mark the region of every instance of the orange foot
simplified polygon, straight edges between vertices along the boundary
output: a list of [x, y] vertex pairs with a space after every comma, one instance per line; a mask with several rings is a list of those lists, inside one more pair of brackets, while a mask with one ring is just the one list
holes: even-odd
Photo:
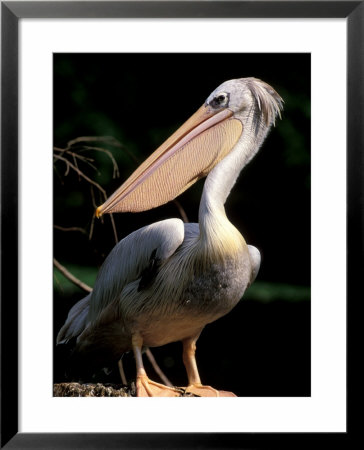
[[181, 397], [181, 392], [174, 388], [166, 386], [162, 384], [157, 383], [151, 380], [145, 375], [137, 376], [136, 383], [136, 393], [137, 397]]
[[191, 393], [201, 397], [237, 397], [234, 393], [226, 391], [217, 390], [210, 386], [206, 386], [201, 384], [194, 384], [188, 386], [185, 391], [187, 393]]

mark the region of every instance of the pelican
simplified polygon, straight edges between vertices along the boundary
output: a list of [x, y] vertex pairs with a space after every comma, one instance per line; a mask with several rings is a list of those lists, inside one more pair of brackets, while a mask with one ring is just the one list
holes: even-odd
[[133, 232], [118, 243], [109, 254], [100, 269], [92, 292], [73, 307], [57, 337], [57, 343], [63, 343], [75, 337], [77, 342], [73, 355], [78, 361], [92, 361], [101, 364], [117, 361], [124, 352], [133, 351], [136, 364], [136, 396], [180, 396], [176, 389], [155, 382], [148, 378], [143, 365], [142, 352], [145, 347], [156, 347], [178, 341], [183, 342], [183, 361], [187, 374], [188, 384], [185, 391], [200, 396], [234, 396], [233, 393], [217, 390], [201, 383], [195, 357], [196, 343], [204, 327], [231, 311], [257, 276], [260, 265], [260, 253], [256, 248], [246, 243], [243, 237], [226, 216], [224, 204], [240, 172], [259, 150], [270, 128], [281, 113], [283, 100], [271, 86], [257, 78], [243, 78], [226, 81], [211, 93], [203, 105], [136, 170], [96, 211], [97, 218], [107, 213], [144, 211], [157, 207], [174, 199], [199, 179], [206, 176], [199, 210], [198, 223], [183, 223], [180, 219], [174, 218], [154, 223]]

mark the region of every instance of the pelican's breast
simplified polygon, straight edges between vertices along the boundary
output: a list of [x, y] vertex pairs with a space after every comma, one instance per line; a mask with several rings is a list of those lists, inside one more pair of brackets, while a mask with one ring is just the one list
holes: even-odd
[[181, 247], [162, 269], [155, 283], [153, 293], [144, 304], [143, 313], [139, 317], [138, 324], [146, 346], [159, 346], [193, 336], [207, 324], [228, 313], [240, 300], [251, 279], [251, 264], [248, 250], [245, 242], [240, 235], [240, 244], [234, 247], [236, 251], [231, 251], [232, 245], [225, 246], [224, 255], [204, 251], [200, 239], [186, 240]]
[[187, 286], [182, 299], [182, 308], [189, 309], [195, 314], [204, 315], [212, 321], [230, 311], [237, 303], [243, 295], [245, 290], [248, 285], [251, 273], [251, 265], [248, 253], [242, 248], [240, 252], [227, 257], [222, 261], [213, 262], [200, 273], [196, 272]]

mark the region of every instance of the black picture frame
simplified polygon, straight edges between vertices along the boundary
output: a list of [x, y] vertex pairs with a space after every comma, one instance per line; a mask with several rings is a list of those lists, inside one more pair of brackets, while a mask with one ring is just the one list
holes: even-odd
[[347, 291], [349, 330], [353, 329], [351, 321], [357, 315], [353, 311], [364, 267], [363, 260], [363, 196], [364, 100], [364, 1], [200, 1], [188, 2], [180, 1], [158, 2], [150, 1], [36, 2], [1, 2], [1, 236], [1, 448], [89, 449], [104, 448], [251, 448], [276, 446], [293, 448], [314, 445], [347, 448], [352, 445], [356, 421], [354, 417], [352, 375], [353, 350], [351, 346], [353, 340], [351, 330], [348, 334], [348, 403], [347, 432], [330, 434], [322, 433], [311, 434], [251, 433], [95, 433], [18, 433], [18, 427], [18, 261], [18, 135], [18, 29], [19, 19], [26, 18], [235, 18], [346, 18], [347, 22], [347, 231]]

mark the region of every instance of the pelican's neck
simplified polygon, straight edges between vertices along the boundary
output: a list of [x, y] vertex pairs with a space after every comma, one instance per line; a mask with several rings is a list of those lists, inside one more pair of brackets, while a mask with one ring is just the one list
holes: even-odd
[[267, 129], [255, 135], [251, 133], [243, 132], [242, 136], [229, 154], [215, 166], [208, 176], [205, 182], [199, 210], [200, 237], [206, 242], [210, 244], [219, 240], [219, 234], [227, 235], [233, 234], [237, 231], [229, 221], [226, 216], [224, 204], [241, 171], [257, 152], [268, 130]]
[[202, 222], [205, 216], [218, 213], [225, 213], [224, 205], [229, 194], [237, 179], [240, 172], [245, 165], [245, 160], [238, 157], [242, 154], [234, 150], [221, 161], [218, 164], [210, 173], [206, 179], [200, 204], [199, 213], [199, 221]]

